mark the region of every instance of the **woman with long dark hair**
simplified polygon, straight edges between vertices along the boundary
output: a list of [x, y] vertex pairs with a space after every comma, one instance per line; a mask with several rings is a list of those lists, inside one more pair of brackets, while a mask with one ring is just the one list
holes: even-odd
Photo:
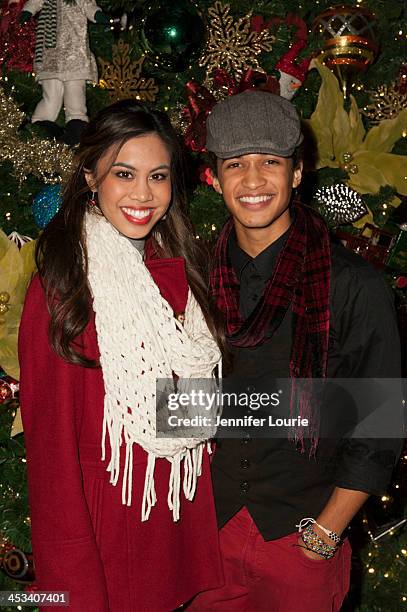
[[21, 403], [26, 442], [34, 560], [38, 587], [44, 591], [68, 591], [71, 612], [170, 612], [200, 591], [216, 587], [221, 580], [207, 446], [201, 439], [157, 439], [155, 429], [156, 378], [210, 378], [221, 357], [214, 337], [222, 344], [221, 334], [213, 325], [206, 296], [205, 255], [195, 239], [185, 211], [184, 167], [181, 149], [167, 116], [132, 101], [121, 101], [102, 110], [88, 125], [77, 152], [75, 169], [63, 193], [63, 206], [38, 239], [37, 262], [39, 273], [29, 287], [20, 329]]

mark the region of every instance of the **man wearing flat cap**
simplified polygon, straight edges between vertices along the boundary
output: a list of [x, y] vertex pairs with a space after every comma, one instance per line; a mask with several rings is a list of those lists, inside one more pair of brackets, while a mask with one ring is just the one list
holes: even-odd
[[[303, 139], [296, 109], [288, 100], [264, 91], [252, 90], [219, 101], [207, 119], [207, 148], [213, 159], [213, 187], [222, 195], [231, 216], [222, 231], [215, 249], [210, 286], [211, 295], [225, 323], [225, 332], [233, 358], [232, 381], [251, 381], [246, 392], [266, 388], [272, 379], [286, 379], [292, 381], [340, 378], [394, 378], [400, 376], [399, 341], [391, 293], [377, 272], [363, 259], [332, 242], [323, 219], [309, 208], [294, 201], [293, 194], [302, 179], [301, 143]], [[344, 530], [369, 496], [385, 492], [401, 447], [399, 439], [324, 437], [317, 425], [313, 406], [305, 384], [295, 405], [305, 427], [296, 429], [294, 436], [245, 435], [239, 439], [219, 438], [212, 467], [225, 581], [224, 587], [199, 594], [187, 609], [232, 612], [338, 612], [349, 588], [351, 550]], [[338, 419], [337, 434], [341, 428], [341, 406]]]

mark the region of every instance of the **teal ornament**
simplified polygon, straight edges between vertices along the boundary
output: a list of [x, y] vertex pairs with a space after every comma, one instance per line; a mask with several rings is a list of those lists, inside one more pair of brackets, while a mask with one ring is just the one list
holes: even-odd
[[191, 62], [198, 59], [205, 44], [207, 36], [207, 28], [195, 3], [191, 0], [178, 0], [174, 2], [154, 2], [147, 7], [143, 21], [141, 37], [146, 53], [151, 61], [164, 71], [175, 72], [181, 72], [187, 69]]
[[48, 185], [38, 194], [34, 198], [32, 206], [32, 211], [35, 223], [41, 229], [47, 226], [48, 224], [58, 211], [62, 203], [61, 192], [61, 186], [59, 185]]

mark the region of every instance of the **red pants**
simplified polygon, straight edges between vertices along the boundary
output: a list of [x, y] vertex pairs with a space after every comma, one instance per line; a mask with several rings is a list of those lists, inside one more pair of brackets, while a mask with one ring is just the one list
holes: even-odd
[[313, 560], [305, 556], [302, 548], [295, 546], [299, 536], [297, 532], [276, 540], [265, 542], [247, 511], [245, 507], [220, 530], [220, 545], [226, 584], [221, 588], [199, 594], [187, 608], [188, 612], [204, 612], [335, 612], [339, 611], [349, 586], [351, 550], [349, 543], [346, 539], [334, 557], [328, 560]]

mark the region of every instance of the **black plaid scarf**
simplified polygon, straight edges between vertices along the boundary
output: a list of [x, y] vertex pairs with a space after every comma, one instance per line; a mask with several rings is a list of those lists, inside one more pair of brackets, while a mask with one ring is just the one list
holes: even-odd
[[[263, 296], [250, 316], [245, 321], [239, 311], [239, 283], [228, 256], [228, 240], [233, 227], [233, 218], [228, 221], [222, 231], [215, 249], [215, 258], [210, 280], [210, 293], [220, 311], [224, 314], [226, 323], [226, 334], [230, 344], [237, 347], [250, 347], [259, 345], [270, 339], [281, 323], [290, 305], [293, 313], [293, 338], [289, 370], [292, 379], [326, 378], [329, 330], [330, 282], [331, 259], [329, 233], [324, 220], [309, 208], [298, 204], [293, 204], [293, 220], [287, 240], [279, 255], [273, 275], [266, 286]], [[311, 408], [309, 396], [302, 386], [301, 397], [296, 398], [293, 388], [292, 404], [300, 410], [296, 413], [309, 420], [310, 428], [311, 447], [315, 450], [317, 444], [318, 418]], [[297, 437], [303, 443], [301, 432]]]

